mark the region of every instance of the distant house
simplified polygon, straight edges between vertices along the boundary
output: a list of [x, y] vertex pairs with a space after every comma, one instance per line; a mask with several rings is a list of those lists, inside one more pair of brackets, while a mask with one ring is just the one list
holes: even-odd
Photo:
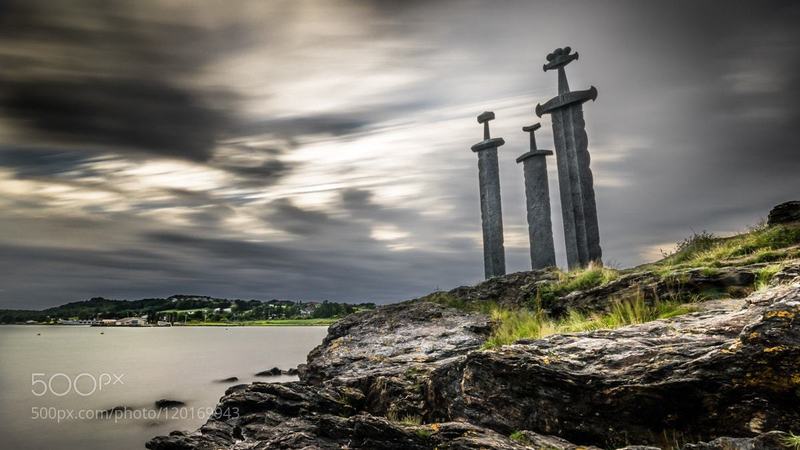
[[147, 325], [147, 320], [139, 317], [129, 317], [127, 318], [119, 319], [115, 321], [115, 326], [143, 326]]
[[304, 317], [307, 317], [312, 315], [315, 309], [319, 306], [319, 302], [306, 302], [308, 303], [303, 303], [300, 310], [300, 315]]
[[67, 320], [63, 319], [58, 319], [57, 323], [60, 325], [92, 325], [96, 324], [96, 320], [83, 320], [71, 319]]

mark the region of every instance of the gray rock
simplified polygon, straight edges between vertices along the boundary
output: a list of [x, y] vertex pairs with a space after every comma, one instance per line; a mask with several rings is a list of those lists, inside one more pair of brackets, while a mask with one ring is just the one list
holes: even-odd
[[374, 310], [350, 315], [330, 326], [327, 335], [322, 344], [311, 351], [307, 358], [307, 364], [301, 368], [300, 377], [302, 381], [317, 384], [327, 380], [339, 379], [344, 381], [369, 377], [403, 374], [413, 367], [429, 371], [481, 346], [491, 331], [491, 323], [487, 317], [481, 314], [469, 313], [433, 303], [423, 301], [402, 303], [380, 307]]
[[769, 212], [768, 219], [768, 225], [772, 226], [773, 225], [796, 222], [800, 221], [800, 201], [789, 201], [776, 206]]
[[[518, 272], [487, 280], [474, 286], [462, 286], [445, 293], [455, 299], [466, 304], [491, 301], [503, 306], [512, 307], [524, 306], [535, 292], [537, 284], [557, 281], [559, 275], [553, 268], [541, 270]], [[432, 294], [420, 299], [426, 300], [441, 294]]]
[[687, 444], [683, 446], [682, 450], [786, 450], [792, 448], [784, 442], [789, 435], [779, 431], [773, 431], [756, 436], [753, 438], [736, 438], [724, 437], [718, 438], [706, 443], [702, 442], [694, 444]]
[[301, 380], [312, 384], [335, 383], [359, 388], [366, 396], [365, 410], [376, 415], [394, 414], [400, 417], [408, 415], [430, 417], [426, 398], [429, 375], [439, 367], [454, 361], [481, 346], [491, 332], [491, 323], [487, 316], [462, 311], [429, 302], [407, 302], [378, 308], [374, 310], [349, 316], [331, 326], [322, 344], [309, 353], [307, 365], [299, 367]]
[[256, 447], [262, 449], [393, 449], [397, 450], [468, 449], [522, 450], [530, 447], [517, 443], [497, 432], [466, 423], [455, 422], [425, 425], [403, 425], [383, 418], [357, 412], [356, 408], [363, 400], [356, 391], [315, 386], [296, 383], [253, 383], [246, 390], [229, 394], [222, 398], [218, 407], [219, 411], [237, 411], [236, 415], [227, 418], [223, 416], [213, 417], [195, 433], [174, 433], [152, 439], [145, 446], [152, 450], [197, 449], [239, 449]]
[[215, 382], [220, 383], [226, 383], [235, 382], [239, 380], [239, 378], [234, 376], [232, 377], [225, 378], [223, 379], [215, 380]]
[[278, 376], [282, 374], [283, 373], [280, 368], [276, 367], [273, 367], [272, 369], [261, 371], [255, 374], [255, 376], [261, 377], [265, 377]]
[[165, 399], [159, 399], [154, 402], [155, 407], [159, 409], [162, 408], [169, 408], [183, 406], [185, 405], [185, 402], [177, 400]]
[[[800, 285], [775, 288], [752, 295], [742, 310], [708, 311], [619, 329], [569, 335], [559, 335], [533, 341], [522, 341], [495, 351], [472, 352], [467, 356], [460, 379], [441, 388], [442, 395], [463, 397], [449, 412], [452, 419], [463, 420], [503, 432], [524, 429], [606, 447], [636, 442], [655, 445], [666, 430], [674, 430], [703, 439], [721, 436], [746, 436], [767, 430], [796, 428], [800, 421], [800, 411], [797, 407], [800, 375]], [[458, 392], [450, 392], [447, 386], [457, 386]]]
[[515, 441], [524, 444], [528, 448], [539, 450], [601, 450], [597, 447], [591, 446], [579, 446], [556, 436], [538, 434], [527, 430], [515, 433]]

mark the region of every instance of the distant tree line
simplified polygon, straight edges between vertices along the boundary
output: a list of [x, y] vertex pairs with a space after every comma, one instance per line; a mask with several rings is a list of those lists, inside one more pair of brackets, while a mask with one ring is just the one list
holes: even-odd
[[0, 310], [0, 323], [23, 323], [28, 321], [43, 322], [72, 319], [86, 320], [97, 319], [114, 319], [146, 316], [151, 323], [158, 320], [177, 321], [236, 321], [313, 318], [337, 318], [359, 310], [375, 308], [374, 303], [351, 304], [326, 301], [320, 302], [311, 302], [276, 300], [265, 301], [253, 300], [232, 300], [200, 296], [177, 295], [167, 298], [152, 298], [137, 300], [114, 300], [97, 297], [84, 301], [73, 302], [39, 311], [33, 310]]

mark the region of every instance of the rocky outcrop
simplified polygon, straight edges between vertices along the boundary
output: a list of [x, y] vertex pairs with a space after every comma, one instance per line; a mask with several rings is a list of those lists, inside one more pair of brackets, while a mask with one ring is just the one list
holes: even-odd
[[[503, 276], [491, 278], [474, 286], [462, 286], [449, 291], [446, 294], [460, 302], [467, 304], [489, 301], [495, 302], [499, 305], [509, 307], [518, 307], [527, 305], [530, 298], [538, 286], [545, 283], [558, 281], [558, 272], [553, 268], [539, 270], [513, 273]], [[435, 298], [442, 293], [435, 293], [419, 299], [424, 302]]]
[[[674, 299], [689, 301], [698, 299], [727, 297], [742, 298], [753, 292], [758, 271], [766, 267], [767, 263], [713, 268], [693, 268], [673, 270], [667, 277], [643, 267], [626, 271], [617, 279], [600, 286], [540, 298], [538, 306], [551, 316], [560, 317], [572, 310], [588, 313], [605, 312], [614, 300], [629, 300], [640, 296], [648, 301]], [[447, 292], [440, 292], [423, 297], [417, 301], [434, 301], [467, 307], [489, 301], [501, 306], [513, 308], [530, 306], [537, 297], [537, 291], [544, 286], [558, 281], [558, 273], [551, 269], [521, 272], [493, 278], [473, 286], [462, 286]]]
[[686, 301], [693, 301], [698, 299], [726, 297], [741, 298], [753, 293], [757, 272], [768, 264], [754, 264], [740, 267], [730, 267], [674, 270], [669, 276], [662, 276], [650, 271], [641, 271], [625, 274], [619, 278], [604, 285], [581, 291], [576, 291], [543, 302], [542, 307], [552, 316], [562, 316], [572, 309], [584, 313], [605, 312], [611, 304], [610, 299], [622, 300], [631, 299], [641, 296], [647, 301], [675, 299]]
[[795, 222], [800, 222], [800, 201], [789, 201], [776, 206], [769, 212], [768, 219], [768, 225], [772, 226], [773, 225], [783, 224]]
[[724, 436], [744, 437], [774, 429], [793, 429], [800, 425], [800, 326], [800, 286], [778, 288], [751, 296], [743, 310], [704, 311], [676, 318], [613, 330], [570, 335], [558, 335], [535, 341], [522, 341], [495, 351], [473, 352], [467, 356], [457, 392], [462, 399], [450, 412], [450, 416], [504, 432], [523, 429], [555, 435], [577, 442], [587, 442], [606, 447], [633, 442], [657, 444], [672, 433], [702, 439]]
[[[523, 341], [491, 351], [480, 349], [493, 325], [487, 317], [419, 299], [349, 316], [333, 325], [323, 343], [309, 354], [307, 364], [300, 367], [300, 382], [243, 384], [229, 389], [218, 405], [219, 414], [194, 433], [176, 433], [151, 440], [148, 449], [261, 449], [340, 448], [363, 449], [536, 449], [540, 448], [575, 449], [579, 444], [610, 448], [633, 444], [663, 447], [691, 441], [685, 449], [768, 448], [778, 435], [768, 431], [800, 429], [800, 305], [800, 285], [778, 286], [737, 301], [724, 300], [711, 303], [694, 314], [629, 327]], [[491, 280], [491, 288], [461, 292], [474, 300], [494, 290], [510, 302], [522, 299], [510, 293], [515, 289], [529, 289], [548, 275], [545, 271], [515, 274], [513, 281]], [[735, 272], [697, 272], [693, 279], [735, 279]], [[622, 277], [618, 287], [636, 284]], [[611, 297], [598, 291], [590, 298]]]
[[[147, 448], [157, 450], [199, 449], [206, 450], [225, 448], [242, 449], [256, 448], [261, 449], [391, 449], [402, 450], [457, 449], [464, 450], [475, 449], [518, 450], [536, 448], [513, 440], [495, 431], [463, 422], [450, 422], [425, 425], [401, 424], [358, 411], [364, 400], [363, 394], [351, 389], [314, 386], [293, 382], [280, 384], [254, 383], [243, 389], [227, 391], [217, 407], [219, 415], [212, 418], [196, 432], [190, 434], [178, 432], [156, 438], [147, 443]], [[538, 442], [548, 443], [565, 441], [540, 436], [535, 433], [526, 433], [527, 437]]]
[[429, 302], [408, 302], [382, 307], [375, 310], [351, 315], [331, 325], [322, 344], [309, 353], [307, 364], [299, 367], [301, 380], [315, 384], [328, 380], [346, 381], [370, 376], [398, 374], [416, 366], [432, 369], [481, 346], [491, 331], [491, 323], [486, 316], [457, 310]]
[[453, 362], [481, 346], [491, 332], [491, 323], [486, 316], [457, 310], [429, 302], [406, 302], [352, 315], [332, 325], [322, 344], [310, 352], [307, 364], [298, 367], [301, 380], [310, 384], [335, 383], [357, 388], [366, 394], [365, 409], [372, 414], [382, 415], [430, 417], [430, 410], [427, 406], [427, 378], [438, 368]]

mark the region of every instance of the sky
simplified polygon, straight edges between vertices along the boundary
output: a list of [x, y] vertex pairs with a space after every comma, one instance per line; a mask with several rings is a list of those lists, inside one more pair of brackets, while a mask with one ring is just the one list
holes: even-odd
[[[556, 74], [541, 71], [548, 52], [568, 44], [581, 56], [566, 68], [572, 89], [598, 88], [598, 100], [584, 104], [605, 264], [625, 268], [656, 259], [693, 231], [733, 234], [759, 222], [776, 203], [800, 198], [800, 74], [800, 4], [795, 2], [637, 1], [192, 1], [0, 0], [0, 308], [41, 308], [97, 296], [134, 299], [183, 293], [235, 298], [392, 302], [480, 281], [483, 273], [476, 156], [469, 148], [483, 138], [476, 116], [487, 109], [496, 112], [491, 135], [506, 139], [499, 152], [508, 272], [530, 269], [522, 169], [514, 160], [529, 148], [522, 126], [540, 122], [539, 148], [552, 148], [551, 121], [534, 115], [533, 108], [556, 94]], [[549, 159], [549, 181], [558, 264], [565, 265], [555, 160]]]

